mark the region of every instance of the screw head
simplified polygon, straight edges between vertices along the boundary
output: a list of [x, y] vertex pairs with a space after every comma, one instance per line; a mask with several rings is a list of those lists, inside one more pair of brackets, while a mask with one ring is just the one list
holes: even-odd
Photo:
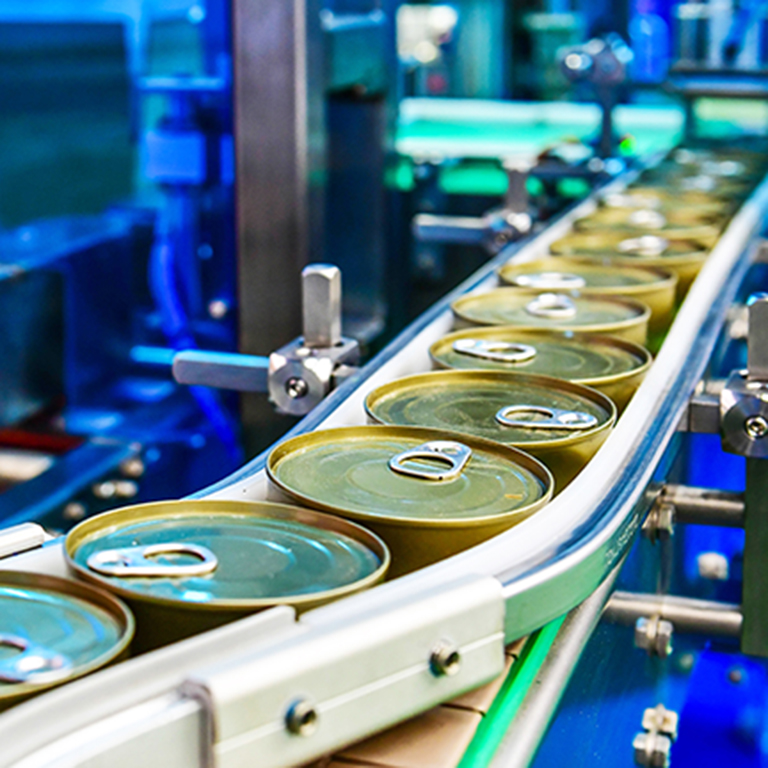
[[82, 520], [86, 515], [87, 510], [84, 504], [76, 501], [72, 501], [65, 506], [62, 513], [64, 518], [67, 520], [76, 521]]
[[437, 677], [442, 676], [453, 676], [459, 671], [461, 660], [459, 649], [453, 644], [444, 640], [433, 650], [430, 659], [430, 669], [433, 675]]
[[140, 457], [133, 457], [126, 460], [120, 464], [120, 470], [123, 476], [130, 478], [138, 478], [142, 477], [146, 469], [144, 462]]
[[300, 399], [306, 396], [309, 391], [309, 387], [305, 380], [299, 377], [290, 377], [285, 384], [285, 391], [291, 399]]
[[318, 713], [314, 706], [307, 699], [299, 699], [291, 704], [286, 714], [285, 719], [286, 728], [293, 734], [306, 737], [311, 735], [316, 731], [317, 727]]
[[704, 579], [719, 581], [727, 581], [729, 577], [729, 561], [727, 557], [721, 553], [717, 552], [705, 552], [697, 555], [697, 565], [699, 576]]
[[749, 437], [756, 440], [761, 439], [768, 434], [768, 421], [762, 415], [754, 415], [747, 418], [744, 423], [744, 427], [745, 431]]

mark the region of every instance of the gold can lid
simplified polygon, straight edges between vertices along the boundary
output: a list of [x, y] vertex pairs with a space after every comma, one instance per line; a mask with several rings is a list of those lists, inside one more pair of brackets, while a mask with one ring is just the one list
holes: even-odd
[[551, 253], [565, 256], [596, 255], [610, 257], [629, 257], [636, 258], [640, 264], [645, 259], [705, 259], [709, 249], [707, 245], [694, 239], [669, 239], [657, 234], [634, 234], [626, 232], [605, 230], [600, 232], [573, 232], [550, 244]]
[[656, 286], [660, 288], [668, 286], [673, 287], [676, 282], [676, 277], [668, 271], [649, 267], [613, 266], [569, 259], [561, 256], [538, 259], [518, 264], [511, 262], [504, 265], [498, 271], [500, 281], [505, 285], [529, 291], [565, 291], [576, 290], [584, 292], [630, 292]]
[[650, 311], [644, 303], [612, 297], [580, 295], [576, 292], [550, 292], [532, 295], [507, 287], [502, 287], [480, 294], [470, 294], [459, 298], [451, 305], [455, 315], [463, 320], [480, 325], [512, 325], [537, 328], [551, 328], [609, 333], [613, 330], [647, 321]]
[[394, 522], [421, 527], [480, 524], [501, 518], [512, 523], [525, 518], [543, 506], [551, 498], [553, 482], [549, 469], [528, 454], [510, 447], [471, 436], [414, 427], [361, 426], [317, 431], [286, 440], [273, 449], [268, 459], [267, 470], [272, 481], [292, 496], [310, 505], [362, 520]]
[[589, 388], [557, 378], [504, 372], [469, 370], [442, 370], [406, 377], [379, 387], [368, 395], [365, 402], [366, 411], [373, 420], [383, 424], [405, 426], [419, 426], [465, 433], [519, 447], [568, 444], [580, 441], [612, 426], [616, 417], [616, 407], [607, 397]]
[[511, 326], [489, 326], [463, 330], [452, 333], [435, 342], [430, 349], [430, 356], [437, 365], [445, 368], [493, 370], [551, 376], [588, 385], [611, 381], [637, 372], [650, 366], [651, 356], [645, 348], [631, 342], [614, 337], [595, 334], [578, 334], [567, 332], [522, 330]]
[[86, 585], [59, 578], [29, 573], [0, 571], [0, 704], [70, 680], [106, 665], [126, 650], [133, 636], [134, 620], [127, 608], [113, 597]]
[[310, 510], [268, 502], [245, 502], [205, 499], [151, 503], [115, 510], [84, 521], [70, 531], [65, 542], [68, 563], [82, 575], [126, 597], [210, 610], [254, 609], [283, 603], [293, 605], [317, 601], [319, 595], [338, 596], [381, 580], [389, 563], [389, 553], [380, 539], [360, 526]]

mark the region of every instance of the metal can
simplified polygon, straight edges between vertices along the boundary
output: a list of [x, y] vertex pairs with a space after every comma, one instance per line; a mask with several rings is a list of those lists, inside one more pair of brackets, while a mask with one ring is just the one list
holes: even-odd
[[644, 303], [650, 308], [649, 333], [652, 338], [665, 333], [672, 320], [676, 295], [677, 275], [667, 270], [638, 266], [597, 264], [593, 262], [562, 257], [550, 257], [522, 263], [508, 263], [500, 268], [498, 274], [501, 283], [529, 293], [539, 293], [543, 291], [576, 290], [586, 296], [614, 295], [633, 299]]
[[646, 343], [650, 310], [645, 304], [632, 300], [613, 297], [579, 296], [577, 292], [541, 293], [535, 296], [520, 292], [513, 288], [503, 287], [480, 294], [469, 294], [461, 297], [452, 303], [456, 329], [472, 325], [512, 325], [522, 329], [549, 329], [557, 331], [590, 332], [616, 336], [642, 345]]
[[702, 215], [722, 217], [729, 217], [737, 208], [730, 200], [714, 198], [703, 193], [695, 192], [678, 196], [670, 195], [662, 188], [645, 187], [641, 192], [631, 187], [621, 192], [613, 192], [605, 195], [600, 201], [601, 209], [617, 209], [622, 211], [644, 209], [657, 210], [666, 215], [673, 211], [673, 220], [689, 224], [692, 219], [687, 219], [690, 213], [696, 218]]
[[566, 332], [520, 330], [514, 327], [492, 326], [454, 332], [435, 342], [429, 350], [434, 367], [464, 370], [491, 370], [552, 376], [596, 389], [612, 399], [620, 414], [644, 378], [652, 362], [651, 354], [642, 346], [614, 337], [591, 334], [577, 334]]
[[76, 575], [123, 597], [137, 616], [136, 650], [148, 650], [201, 632], [263, 609], [284, 603], [303, 611], [381, 582], [390, 562], [387, 548], [377, 536], [355, 524], [310, 510], [274, 503], [202, 499], [149, 503], [111, 511], [86, 520], [68, 532], [65, 547], [68, 564]]
[[410, 427], [359, 426], [315, 431], [286, 440], [274, 448], [267, 459], [267, 469], [273, 493], [282, 494], [304, 503], [363, 523], [385, 539], [392, 552], [391, 576], [397, 576], [438, 561], [498, 534], [540, 510], [552, 497], [553, 479], [546, 466], [522, 451], [494, 442], [455, 433]]
[[629, 237], [624, 233], [588, 232], [570, 234], [550, 244], [551, 253], [595, 261], [606, 265], [627, 266], [631, 265], [666, 269], [676, 274], [678, 278], [676, 300], [680, 303], [709, 255], [709, 247], [699, 240], [671, 240], [655, 235], [644, 235], [637, 237]]
[[443, 370], [409, 376], [384, 385], [369, 393], [365, 402], [366, 413], [373, 422], [395, 426], [419, 426], [468, 434], [519, 448], [543, 462], [553, 474], [556, 493], [566, 487], [605, 441], [618, 415], [613, 402], [603, 394], [584, 386], [553, 377], [482, 370]]
[[719, 232], [727, 219], [722, 212], [708, 212], [699, 207], [689, 206], [668, 206], [662, 208], [600, 207], [587, 216], [574, 221], [574, 229], [581, 231], [591, 231], [609, 228], [623, 228], [647, 230], [661, 232], [666, 228], [694, 228], [705, 227], [709, 232], [713, 228]]
[[684, 240], [688, 241], [693, 240], [699, 241], [707, 248], [712, 248], [721, 236], [723, 220], [716, 224], [706, 223], [687, 225], [677, 225], [670, 223], [662, 213], [658, 211], [641, 210], [632, 213], [630, 222], [625, 225], [613, 225], [601, 222], [598, 211], [574, 222], [574, 230], [578, 232], [585, 232], [597, 234], [619, 235], [624, 239], [639, 237], [646, 234], [663, 238], [669, 241]]
[[109, 594], [84, 584], [51, 576], [23, 572], [3, 571], [0, 575], [0, 710], [14, 705], [36, 694], [65, 683], [101, 668], [126, 655], [134, 633], [134, 618], [124, 604]]

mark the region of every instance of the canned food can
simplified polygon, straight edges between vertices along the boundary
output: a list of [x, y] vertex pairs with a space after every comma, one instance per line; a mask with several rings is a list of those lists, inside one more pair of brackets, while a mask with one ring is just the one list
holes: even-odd
[[614, 297], [580, 296], [577, 292], [565, 293], [547, 292], [532, 296], [509, 287], [502, 287], [483, 293], [464, 295], [452, 303], [456, 329], [473, 325], [511, 325], [523, 329], [544, 329], [605, 334], [619, 337], [642, 345], [646, 343], [650, 309], [642, 302]]
[[411, 427], [361, 426], [315, 431], [286, 440], [272, 450], [266, 464], [272, 492], [360, 522], [379, 534], [388, 544], [392, 553], [391, 576], [398, 576], [437, 561], [492, 537], [539, 511], [552, 497], [553, 481], [549, 470], [540, 462], [522, 451], [494, 442], [455, 433]]
[[63, 684], [104, 667], [126, 655], [134, 633], [134, 618], [124, 604], [110, 594], [82, 583], [50, 576], [24, 572], [4, 571], [0, 573], [0, 710], [14, 705], [38, 693]]
[[692, 193], [679, 196], [669, 196], [663, 188], [656, 188], [648, 187], [641, 191], [629, 188], [621, 192], [613, 192], [605, 195], [600, 201], [601, 208], [606, 210], [617, 209], [622, 211], [644, 209], [657, 210], [666, 215], [673, 211], [673, 220], [678, 217], [686, 218], [687, 214], [712, 216], [727, 218], [737, 209], [732, 200], [713, 198], [705, 193]]
[[65, 546], [68, 564], [77, 576], [121, 596], [131, 607], [137, 617], [136, 650], [152, 649], [276, 605], [291, 605], [300, 612], [371, 586], [384, 578], [390, 560], [387, 548], [379, 538], [359, 525], [310, 510], [275, 503], [201, 499], [149, 503], [110, 511], [82, 522], [68, 533]]
[[464, 370], [485, 370], [544, 375], [568, 380], [597, 390], [612, 399], [620, 414], [644, 378], [652, 361], [650, 353], [643, 347], [628, 341], [609, 336], [548, 331], [525, 331], [506, 326], [475, 327], [452, 333], [435, 342], [429, 350], [434, 367]]
[[555, 254], [592, 260], [605, 265], [627, 266], [631, 265], [666, 269], [676, 274], [678, 278], [676, 300], [681, 302], [709, 255], [709, 249], [704, 243], [694, 240], [671, 240], [655, 235], [644, 235], [637, 237], [627, 237], [625, 233], [582, 233], [570, 234], [552, 243], [549, 249]]
[[667, 206], [663, 208], [603, 207], [597, 209], [589, 215], [575, 221], [574, 228], [579, 231], [591, 231], [609, 228], [623, 228], [662, 231], [666, 228], [684, 228], [701, 227], [714, 228], [719, 232], [727, 219], [722, 211], [708, 212], [699, 207], [687, 206]]
[[687, 225], [674, 225], [669, 223], [663, 214], [657, 211], [635, 211], [632, 215], [632, 221], [626, 225], [611, 225], [601, 222], [597, 213], [591, 215], [575, 221], [573, 226], [576, 232], [585, 232], [597, 234], [617, 235], [624, 239], [638, 238], [645, 234], [662, 238], [670, 241], [683, 240], [687, 241], [694, 240], [699, 241], [705, 247], [711, 250], [721, 236], [723, 222], [716, 224], [708, 223]]
[[649, 322], [649, 333], [651, 337], [664, 334], [672, 321], [676, 297], [677, 275], [667, 270], [639, 266], [600, 264], [588, 261], [561, 257], [551, 257], [517, 264], [508, 263], [500, 268], [498, 273], [501, 283], [529, 293], [539, 293], [543, 291], [575, 290], [586, 296], [613, 295], [629, 298], [645, 303], [651, 311]]
[[615, 422], [617, 413], [614, 403], [603, 394], [584, 386], [553, 377], [482, 370], [443, 370], [409, 376], [384, 385], [370, 392], [365, 401], [366, 414], [373, 422], [393, 426], [419, 426], [473, 435], [521, 449], [538, 459], [550, 469], [555, 481], [555, 493], [568, 485], [604, 442]]

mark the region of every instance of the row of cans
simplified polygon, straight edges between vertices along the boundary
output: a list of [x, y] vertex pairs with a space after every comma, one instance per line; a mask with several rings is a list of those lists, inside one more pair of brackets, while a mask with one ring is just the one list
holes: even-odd
[[592, 215], [576, 221], [572, 232], [553, 244], [549, 255], [534, 262], [508, 264], [499, 270], [500, 288], [454, 301], [455, 330], [430, 347], [433, 370], [390, 382], [369, 393], [364, 403], [367, 425], [314, 431], [278, 443], [268, 458], [269, 501], [182, 500], [141, 505], [108, 512], [80, 523], [66, 537], [65, 552], [74, 580], [10, 572], [0, 573], [0, 708], [124, 658], [201, 632], [270, 606], [288, 604], [302, 611], [428, 565], [496, 535], [541, 510], [555, 494], [568, 485], [599, 448], [652, 364], [646, 344], [658, 348], [679, 304], [718, 235], [764, 169], [753, 152], [679, 150], [620, 194], [606, 195]]

